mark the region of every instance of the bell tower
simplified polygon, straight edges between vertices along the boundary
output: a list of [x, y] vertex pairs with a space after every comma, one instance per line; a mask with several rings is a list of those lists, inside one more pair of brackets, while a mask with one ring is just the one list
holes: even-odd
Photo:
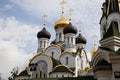
[[103, 13], [100, 23], [101, 38], [100, 43], [102, 47], [104, 47], [108, 48], [114, 51], [117, 51], [120, 47], [120, 41], [119, 43], [120, 39], [120, 16], [119, 12], [120, 14], [119, 7], [119, 0], [106, 0], [105, 4], [104, 2], [103, 5], [102, 9]]

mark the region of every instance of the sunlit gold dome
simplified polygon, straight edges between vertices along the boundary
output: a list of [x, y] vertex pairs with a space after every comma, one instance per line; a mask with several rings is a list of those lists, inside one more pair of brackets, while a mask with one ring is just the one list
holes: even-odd
[[94, 43], [94, 47], [92, 51], [91, 52], [91, 56], [93, 56], [97, 50], [96, 45]]
[[69, 23], [69, 21], [65, 19], [64, 15], [63, 14], [59, 20], [55, 22], [54, 28], [56, 29], [61, 28], [65, 28]]

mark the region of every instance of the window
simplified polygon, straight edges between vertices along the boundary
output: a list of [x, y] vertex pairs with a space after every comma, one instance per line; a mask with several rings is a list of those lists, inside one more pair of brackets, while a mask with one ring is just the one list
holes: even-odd
[[42, 41], [40, 41], [40, 47], [42, 47]]
[[44, 48], [46, 44], [46, 43], [44, 40]]
[[59, 39], [60, 41], [62, 37], [62, 33], [59, 33]]
[[36, 77], [37, 79], [37, 75], [36, 73]]
[[54, 59], [54, 52], [52, 52], [52, 56]]
[[115, 72], [114, 73], [115, 78], [120, 78], [120, 72], [117, 71]]
[[118, 22], [114, 21], [114, 25], [117, 29], [118, 31]]
[[73, 37], [71, 37], [71, 44], [73, 44]]
[[42, 71], [40, 71], [40, 79], [42, 76]]
[[69, 75], [68, 76], [69, 78]]
[[66, 65], [68, 65], [68, 57], [66, 57]]
[[64, 77], [64, 75], [61, 76]]
[[58, 75], [55, 76], [58, 77]]
[[45, 79], [46, 75], [44, 72], [44, 77]]
[[68, 45], [69, 43], [69, 36], [68, 38]]

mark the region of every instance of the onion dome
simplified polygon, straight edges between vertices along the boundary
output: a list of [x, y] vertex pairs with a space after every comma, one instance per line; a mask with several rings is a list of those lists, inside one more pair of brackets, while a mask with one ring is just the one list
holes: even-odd
[[79, 34], [76, 39], [76, 45], [78, 43], [82, 43], [86, 44], [87, 42], [88, 41], [84, 38], [86, 37], [83, 37], [79, 32]]
[[69, 21], [65, 19], [64, 15], [63, 14], [59, 20], [55, 22], [54, 28], [56, 29], [61, 28], [65, 28], [69, 23]]
[[64, 34], [71, 33], [77, 34], [77, 28], [73, 26], [71, 22], [64, 28], [63, 32]]
[[46, 38], [50, 39], [51, 35], [46, 29], [45, 26], [39, 33], [38, 31], [37, 38]]

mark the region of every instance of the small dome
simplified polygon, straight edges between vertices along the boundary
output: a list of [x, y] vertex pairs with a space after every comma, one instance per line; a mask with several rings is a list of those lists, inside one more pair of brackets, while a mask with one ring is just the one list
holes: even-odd
[[51, 35], [46, 29], [45, 26], [39, 33], [38, 31], [37, 38], [46, 38], [50, 39]]
[[64, 18], [64, 15], [62, 15], [60, 19], [57, 21], [56, 21], [54, 26], [56, 26], [54, 28], [56, 29], [61, 28], [65, 28], [69, 23], [69, 21]]
[[84, 38], [86, 37], [83, 37], [79, 32], [79, 34], [76, 39], [76, 45], [78, 43], [82, 43], [86, 44], [87, 42], [88, 41]]
[[63, 32], [64, 34], [71, 33], [77, 34], [77, 29], [73, 26], [71, 22], [64, 28]]

